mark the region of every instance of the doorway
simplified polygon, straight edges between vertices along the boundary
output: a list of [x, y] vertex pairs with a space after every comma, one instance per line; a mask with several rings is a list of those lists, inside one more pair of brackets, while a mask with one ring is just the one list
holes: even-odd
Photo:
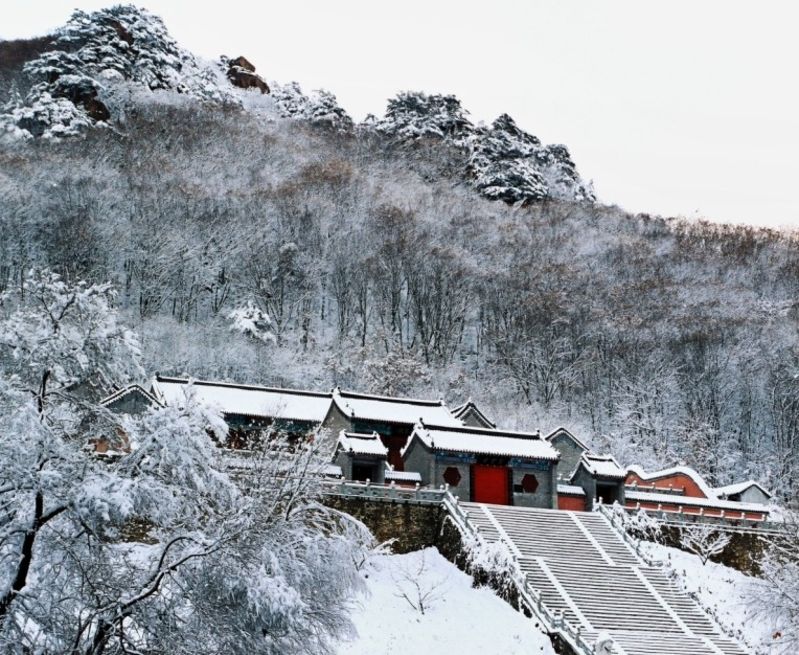
[[510, 469], [505, 466], [475, 464], [471, 466], [472, 500], [476, 502], [503, 505], [510, 505], [510, 500], [509, 486], [510, 482]]

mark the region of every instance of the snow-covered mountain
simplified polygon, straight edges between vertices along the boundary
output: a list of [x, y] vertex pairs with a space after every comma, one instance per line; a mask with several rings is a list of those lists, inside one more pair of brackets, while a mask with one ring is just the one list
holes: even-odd
[[[125, 115], [121, 95], [130, 103], [132, 89], [140, 101], [147, 92], [173, 94], [198, 101], [252, 110], [254, 106], [269, 119], [295, 119], [347, 132], [355, 125], [330, 91], [318, 90], [306, 95], [295, 81], [287, 84], [266, 83], [244, 57], [207, 62], [177, 45], [158, 16], [129, 4], [89, 13], [76, 10], [66, 25], [56, 31], [46, 49], [25, 64], [22, 71], [31, 84], [25, 98], [16, 93], [0, 114], [0, 136], [15, 138], [55, 138], [75, 135], [94, 126], [112, 126]], [[462, 172], [465, 179], [486, 198], [521, 204], [550, 198], [594, 202], [592, 187], [581, 179], [565, 145], [544, 146], [539, 139], [521, 130], [509, 115], [502, 115], [489, 126], [474, 125], [456, 97], [404, 91], [389, 101], [384, 118], [370, 117], [359, 126], [359, 131], [376, 132], [403, 145], [422, 145], [426, 140], [441, 141], [463, 152], [467, 164]], [[267, 96], [254, 104], [255, 96]]]

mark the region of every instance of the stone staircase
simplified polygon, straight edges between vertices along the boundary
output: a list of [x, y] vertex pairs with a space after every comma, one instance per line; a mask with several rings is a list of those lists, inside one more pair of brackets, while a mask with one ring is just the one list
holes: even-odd
[[600, 632], [610, 633], [615, 642], [616, 655], [749, 655], [742, 646], [725, 635], [700, 607], [659, 569], [643, 562], [600, 513], [575, 512], [466, 503], [460, 503], [470, 522], [488, 542], [503, 540], [513, 553], [526, 580], [527, 587], [533, 591], [549, 612], [557, 612], [588, 644], [593, 644]]

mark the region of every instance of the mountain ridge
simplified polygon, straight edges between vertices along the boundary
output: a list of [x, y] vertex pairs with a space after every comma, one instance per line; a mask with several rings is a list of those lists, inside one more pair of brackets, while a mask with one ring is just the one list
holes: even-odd
[[[13, 96], [0, 113], [0, 134], [10, 138], [59, 138], [75, 136], [92, 127], [113, 126], [121, 111], [115, 105], [116, 86], [125, 84], [152, 91], [170, 91], [198, 101], [233, 105], [247, 110], [252, 103], [250, 87], [271, 95], [274, 118], [302, 120], [347, 132], [357, 126], [331, 93], [322, 89], [306, 95], [296, 82], [269, 85], [258, 77], [253, 66], [246, 59], [230, 60], [224, 56], [217, 62], [204, 62], [177, 44], [158, 16], [132, 5], [119, 5], [90, 13], [76, 10], [65, 25], [54, 32], [49, 45], [33, 59], [27, 60], [21, 70], [32, 82], [25, 97]], [[360, 130], [376, 130], [404, 144], [437, 138], [462, 151], [468, 160], [462, 174], [483, 197], [513, 204], [535, 202], [549, 198], [590, 202], [596, 200], [591, 184], [583, 182], [565, 145], [544, 146], [538, 138], [521, 130], [509, 115], [503, 114], [489, 126], [472, 124], [457, 98], [448, 95], [401, 92], [389, 102], [384, 118], [370, 117], [356, 127]], [[249, 71], [234, 63], [243, 60]]]

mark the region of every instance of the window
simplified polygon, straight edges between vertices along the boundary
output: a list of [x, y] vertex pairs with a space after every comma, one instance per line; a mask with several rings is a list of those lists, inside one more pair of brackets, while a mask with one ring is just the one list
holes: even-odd
[[461, 475], [457, 467], [447, 467], [443, 474], [443, 478], [446, 483], [453, 487], [457, 486], [461, 480]]
[[522, 479], [521, 484], [522, 490], [527, 493], [535, 493], [538, 488], [539, 483], [535, 475], [531, 474], [525, 474]]

